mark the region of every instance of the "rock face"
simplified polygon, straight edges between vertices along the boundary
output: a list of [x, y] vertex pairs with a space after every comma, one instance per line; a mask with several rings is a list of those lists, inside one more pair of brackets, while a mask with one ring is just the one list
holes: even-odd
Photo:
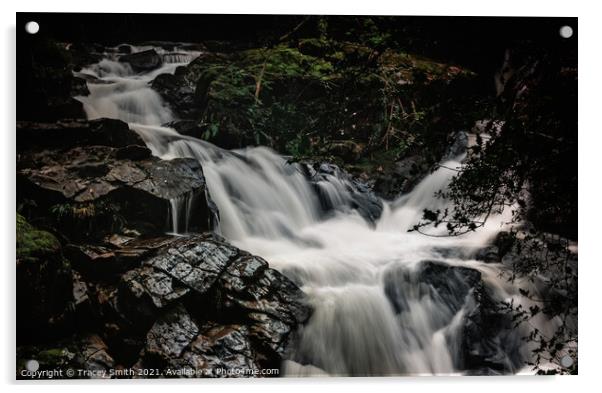
[[124, 62], [129, 64], [135, 72], [150, 71], [159, 68], [163, 63], [162, 58], [154, 49], [133, 53], [121, 56], [119, 59], [120, 62]]
[[[163, 161], [150, 155], [150, 151], [142, 143], [141, 139], [122, 122], [104, 119], [100, 121], [43, 124], [37, 123], [19, 123], [18, 138], [21, 146], [33, 147], [20, 155], [18, 166], [19, 199], [39, 201], [38, 208], [54, 210], [56, 218], [63, 226], [62, 231], [72, 236], [95, 236], [107, 234], [126, 224], [140, 233], [162, 233], [170, 228], [166, 220], [175, 208], [172, 202], [180, 198], [190, 202], [188, 231], [199, 231], [211, 229], [216, 222], [217, 213], [209, 196], [201, 166], [195, 159], [178, 159]], [[94, 228], [86, 229], [73, 224], [78, 220], [76, 216], [86, 216], [89, 220], [83, 225], [94, 224]], [[58, 143], [64, 143], [60, 149]]]
[[450, 265], [436, 261], [424, 261], [414, 268], [399, 266], [390, 269], [385, 276], [385, 292], [397, 314], [401, 316], [406, 312], [410, 312], [409, 302], [426, 300], [435, 307], [430, 322], [435, 330], [448, 326], [457, 315], [461, 315], [462, 319], [457, 331], [446, 338], [452, 346], [457, 345], [458, 355], [454, 360], [454, 367], [469, 374], [493, 375], [514, 373], [524, 365], [525, 360], [521, 350], [523, 333], [514, 327], [511, 316], [499, 308], [499, 300], [486, 289], [479, 271], [470, 268]]

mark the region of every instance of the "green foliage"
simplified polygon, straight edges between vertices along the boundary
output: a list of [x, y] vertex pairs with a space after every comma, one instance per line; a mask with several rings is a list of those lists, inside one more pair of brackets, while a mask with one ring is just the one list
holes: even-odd
[[[229, 135], [230, 139], [238, 141], [240, 145], [255, 144], [268, 145], [293, 154], [306, 154], [310, 152], [309, 136], [315, 123], [316, 118], [324, 108], [317, 110], [319, 106], [325, 106], [324, 97], [331, 86], [331, 81], [338, 77], [333, 66], [329, 61], [304, 54], [295, 48], [280, 45], [274, 48], [252, 49], [237, 53], [233, 58], [218, 59], [212, 64], [202, 64], [203, 70], [200, 75], [200, 79], [206, 81], [205, 101], [207, 102], [202, 123], [206, 127], [203, 136], [210, 140], [219, 138], [221, 134]], [[321, 102], [316, 103], [309, 100], [309, 96], [314, 98], [318, 97], [317, 91], [323, 92]]]

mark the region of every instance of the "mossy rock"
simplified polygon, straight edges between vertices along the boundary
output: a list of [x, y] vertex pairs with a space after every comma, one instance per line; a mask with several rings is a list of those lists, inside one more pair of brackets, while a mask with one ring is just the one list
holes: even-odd
[[25, 261], [34, 261], [47, 256], [56, 254], [60, 251], [61, 245], [57, 238], [55, 236], [48, 232], [36, 229], [27, 222], [24, 217], [17, 213], [16, 223], [17, 253], [17, 259]]

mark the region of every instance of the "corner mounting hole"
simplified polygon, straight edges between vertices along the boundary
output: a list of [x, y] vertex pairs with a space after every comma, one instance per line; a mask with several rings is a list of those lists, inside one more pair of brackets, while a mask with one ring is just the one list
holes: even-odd
[[559, 31], [561, 37], [567, 39], [573, 36], [573, 30], [571, 26], [565, 25], [566, 26], [562, 26]]
[[566, 368], [568, 368], [572, 366], [573, 364], [573, 359], [568, 355], [564, 355], [560, 360], [561, 365]]
[[34, 21], [30, 21], [25, 24], [25, 29], [27, 33], [32, 34], [36, 34], [39, 30], [40, 27], [38, 23]]

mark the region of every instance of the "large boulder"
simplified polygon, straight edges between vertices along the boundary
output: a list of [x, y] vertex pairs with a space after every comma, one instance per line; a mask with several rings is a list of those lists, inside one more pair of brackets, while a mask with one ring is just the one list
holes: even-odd
[[117, 321], [124, 332], [131, 332], [133, 327], [140, 332], [148, 329], [138, 364], [147, 367], [204, 369], [208, 372], [217, 365], [227, 368], [263, 366], [278, 367], [298, 326], [307, 320], [310, 310], [300, 289], [288, 279], [273, 269], [262, 259], [235, 248], [214, 235], [199, 235], [186, 238], [172, 238], [148, 257], [142, 258], [141, 266], [123, 274], [114, 298], [110, 303], [119, 317]]
[[127, 63], [131, 66], [134, 71], [139, 72], [150, 71], [159, 68], [163, 63], [162, 57], [153, 49], [148, 50], [124, 55], [119, 58], [119, 61]]

